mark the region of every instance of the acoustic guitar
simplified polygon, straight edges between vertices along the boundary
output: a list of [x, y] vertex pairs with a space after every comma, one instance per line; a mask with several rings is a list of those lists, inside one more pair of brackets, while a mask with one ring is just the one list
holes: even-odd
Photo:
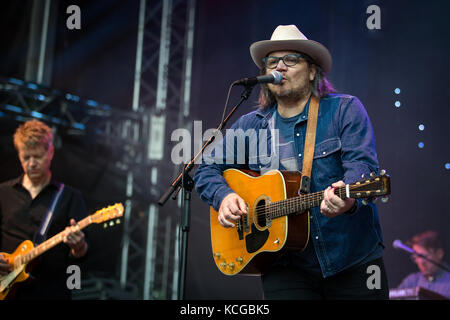
[[[229, 169], [224, 171], [223, 175], [231, 189], [242, 197], [246, 203], [248, 214], [244, 215], [235, 223], [235, 227], [225, 228], [218, 221], [218, 212], [211, 207], [210, 212], [211, 242], [214, 261], [219, 270], [226, 275], [244, 274], [249, 275], [259, 275], [263, 273], [265, 268], [285, 250], [304, 250], [308, 244], [309, 234], [309, 214], [308, 209], [319, 206], [323, 198], [324, 191], [299, 195], [298, 191], [300, 187], [301, 173], [296, 171], [288, 171], [272, 170], [262, 175], [250, 170]], [[333, 190], [341, 199], [352, 198], [359, 198], [372, 199], [390, 194], [390, 178], [383, 169], [378, 177], [372, 174], [368, 178]], [[387, 197], [382, 197], [383, 202], [387, 201]]]
[[[2, 253], [10, 265], [13, 270], [8, 274], [0, 277], [0, 300], [5, 300], [13, 287], [20, 282], [26, 281], [29, 277], [26, 268], [29, 263], [36, 258], [63, 241], [64, 231], [63, 231], [35, 247], [34, 246], [32, 241], [26, 240], [20, 244], [12, 254]], [[102, 223], [117, 218], [122, 217], [124, 209], [121, 203], [116, 204], [97, 211], [93, 214], [79, 221], [76, 227], [80, 230], [93, 223]], [[111, 224], [114, 221], [110, 221]]]

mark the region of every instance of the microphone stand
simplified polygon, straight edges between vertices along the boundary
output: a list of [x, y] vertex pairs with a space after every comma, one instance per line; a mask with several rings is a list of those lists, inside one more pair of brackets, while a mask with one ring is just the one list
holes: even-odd
[[[182, 232], [181, 243], [181, 250], [180, 254], [181, 258], [180, 269], [178, 283], [178, 300], [184, 300], [185, 292], [186, 271], [187, 261], [188, 237], [190, 226], [190, 211], [191, 193], [194, 187], [194, 182], [188, 173], [193, 169], [196, 159], [202, 155], [206, 147], [210, 145], [215, 140], [215, 136], [213, 135], [206, 141], [199, 152], [183, 167], [182, 171], [172, 183], [166, 192], [161, 197], [158, 202], [159, 206], [163, 206], [170, 196], [174, 200], [176, 200], [178, 193], [182, 188], [182, 205], [183, 207], [180, 227]], [[252, 85], [246, 85], [239, 101], [228, 114], [219, 125], [216, 130], [221, 131], [232, 115], [243, 102], [248, 99], [251, 94], [254, 84]]]
[[417, 253], [416, 251], [412, 249], [415, 252], [412, 254], [422, 258], [431, 263], [437, 266], [441, 269], [445, 271], [450, 272], [450, 268], [449, 267], [445, 262], [442, 264], [435, 261], [422, 254]]
[[403, 244], [400, 240], [395, 240], [392, 246], [396, 249], [400, 249], [407, 252], [412, 255], [414, 255], [420, 257], [429, 262], [439, 267], [439, 268], [448, 272], [450, 272], [450, 268], [444, 261], [443, 264], [437, 262], [429, 258], [425, 255], [419, 253], [412, 248]]

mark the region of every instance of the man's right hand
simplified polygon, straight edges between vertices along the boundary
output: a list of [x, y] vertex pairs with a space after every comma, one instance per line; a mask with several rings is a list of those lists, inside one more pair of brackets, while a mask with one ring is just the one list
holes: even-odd
[[244, 214], [248, 214], [247, 207], [245, 202], [238, 194], [234, 193], [229, 193], [222, 201], [219, 210], [218, 219], [219, 223], [223, 226], [227, 228], [236, 226], [230, 221], [237, 221]]
[[8, 262], [2, 254], [0, 252], [0, 275], [6, 275], [12, 271], [10, 266]]

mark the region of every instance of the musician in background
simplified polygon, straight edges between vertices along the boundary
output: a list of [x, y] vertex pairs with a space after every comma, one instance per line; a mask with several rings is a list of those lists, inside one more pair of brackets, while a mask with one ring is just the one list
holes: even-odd
[[[305, 251], [289, 251], [276, 261], [262, 277], [265, 299], [389, 299], [389, 291], [382, 255], [384, 244], [376, 206], [372, 202], [365, 206], [360, 199], [347, 198], [343, 200], [334, 193], [334, 189], [361, 180], [361, 174], [378, 173], [379, 169], [372, 127], [367, 112], [358, 98], [343, 94], [333, 94], [334, 89], [327, 79], [327, 75], [331, 68], [331, 54], [322, 44], [306, 38], [295, 25], [277, 26], [270, 40], [257, 41], [250, 46], [250, 53], [262, 76], [276, 71], [282, 73], [282, 84], [262, 84], [258, 109], [239, 118], [231, 127], [238, 137], [238, 131], [256, 130], [256, 141], [250, 141], [251, 137], [245, 137], [245, 146], [230, 144], [227, 135], [223, 140], [223, 155], [215, 153], [198, 167], [194, 179], [199, 196], [218, 212], [218, 220], [223, 227], [234, 227], [238, 219], [247, 213], [245, 200], [231, 189], [222, 175], [225, 169], [249, 169], [263, 173], [273, 169], [302, 171], [308, 113], [312, 96], [320, 99], [315, 143], [314, 160], [312, 166], [310, 192], [324, 192], [324, 198], [320, 205], [310, 210], [310, 239]], [[378, 265], [380, 284], [377, 288], [369, 288], [367, 269]], [[257, 147], [266, 151], [270, 161], [259, 155], [251, 155], [249, 150]], [[268, 139], [259, 138], [259, 132], [267, 130]]]
[[[405, 277], [400, 284], [397, 289], [406, 289], [420, 287], [436, 292], [450, 299], [450, 273], [442, 269], [438, 266], [418, 255], [412, 254], [411, 258], [418, 268], [419, 272], [412, 273]], [[429, 230], [416, 235], [406, 242], [406, 244], [419, 254], [424, 256], [442, 265], [444, 261], [444, 257], [445, 253], [437, 232], [433, 230]]]
[[[51, 129], [41, 121], [31, 120], [19, 126], [14, 135], [14, 143], [24, 173], [18, 178], [0, 184], [0, 252], [9, 253], [13, 253], [22, 241], [29, 240], [33, 241], [37, 239], [38, 230], [41, 230], [42, 222], [58, 191], [61, 186], [52, 175], [51, 164], [54, 155], [53, 136]], [[71, 295], [66, 283], [68, 275], [67, 266], [81, 263], [80, 259], [86, 255], [88, 248], [84, 233], [75, 227], [76, 223], [86, 216], [85, 204], [80, 192], [69, 186], [64, 186], [61, 193], [47, 230], [47, 239], [60, 232], [65, 231], [63, 242], [66, 244], [61, 244], [51, 249], [28, 265], [34, 265], [31, 272], [32, 280], [24, 284], [20, 284], [13, 297], [18, 300], [45, 299], [70, 299]], [[11, 270], [4, 256], [0, 253], [0, 275], [7, 275]], [[46, 240], [41, 238], [39, 242]]]

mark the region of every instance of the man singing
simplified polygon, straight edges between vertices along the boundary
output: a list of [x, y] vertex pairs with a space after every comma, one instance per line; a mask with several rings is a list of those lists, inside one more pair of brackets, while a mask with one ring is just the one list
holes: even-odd
[[[376, 206], [372, 203], [365, 205], [359, 200], [351, 198], [342, 199], [333, 193], [335, 189], [360, 180], [362, 174], [378, 173], [379, 169], [372, 126], [366, 111], [359, 99], [350, 95], [335, 93], [326, 76], [331, 71], [332, 59], [328, 49], [318, 42], [306, 38], [295, 25], [277, 26], [270, 40], [257, 41], [250, 46], [250, 53], [262, 76], [278, 70], [283, 76], [282, 84], [261, 84], [260, 104], [258, 109], [241, 117], [232, 125], [231, 129], [240, 129], [244, 132], [249, 129], [279, 131], [278, 142], [272, 134], [266, 141], [272, 161], [264, 161], [258, 156], [249, 158], [249, 145], [260, 145], [263, 141], [245, 141], [245, 163], [225, 161], [237, 156], [231, 148], [227, 148], [227, 138], [223, 140], [223, 159], [208, 162], [200, 165], [194, 177], [197, 191], [202, 199], [214, 208], [218, 213], [217, 219], [224, 228], [234, 227], [238, 219], [248, 214], [245, 201], [229, 187], [222, 174], [228, 168], [249, 169], [262, 173], [272, 169], [302, 171], [309, 108], [313, 97], [320, 99], [310, 185], [310, 192], [323, 191], [323, 199], [318, 207], [310, 209], [310, 235], [308, 244], [304, 250], [288, 251], [269, 266], [261, 278], [265, 299], [389, 299], [389, 290], [382, 257], [383, 246], [381, 229]], [[374, 265], [380, 270], [380, 287], [368, 287], [368, 267]]]

